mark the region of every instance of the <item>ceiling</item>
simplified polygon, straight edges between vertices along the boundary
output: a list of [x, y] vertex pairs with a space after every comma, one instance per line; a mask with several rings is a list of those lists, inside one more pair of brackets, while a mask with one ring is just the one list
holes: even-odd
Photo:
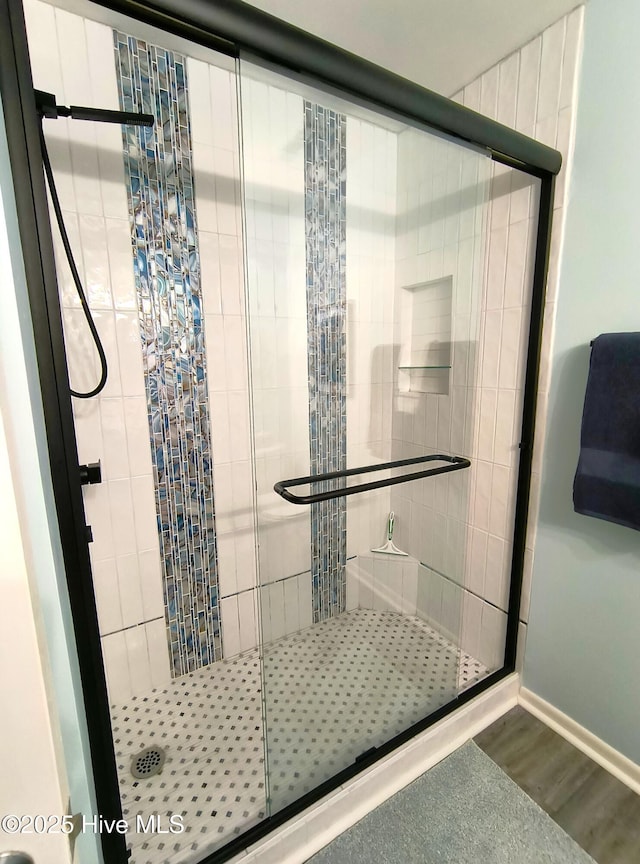
[[443, 95], [449, 96], [579, 4], [579, 0], [250, 0], [251, 4], [347, 50], [359, 55]]

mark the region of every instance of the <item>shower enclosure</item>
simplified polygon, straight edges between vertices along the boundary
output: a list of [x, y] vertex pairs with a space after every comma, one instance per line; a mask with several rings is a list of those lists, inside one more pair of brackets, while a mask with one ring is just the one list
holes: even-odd
[[[15, 172], [34, 180], [17, 195], [28, 269], [53, 472], [101, 814], [178, 822], [183, 831], [103, 837], [106, 859], [137, 864], [223, 860], [514, 669], [551, 197], [560, 154], [236, 3], [219, 16], [215, 4], [147, 4], [138, 21], [136, 4], [25, 0], [4, 2], [2, 94]], [[109, 367], [106, 387], [92, 399], [72, 399], [69, 391], [91, 391], [101, 369], [54, 222], [50, 228], [37, 137], [42, 122], [67, 231]], [[37, 118], [32, 87], [54, 94], [58, 103], [154, 115], [153, 128]], [[82, 486], [79, 469], [100, 461], [102, 482]]]

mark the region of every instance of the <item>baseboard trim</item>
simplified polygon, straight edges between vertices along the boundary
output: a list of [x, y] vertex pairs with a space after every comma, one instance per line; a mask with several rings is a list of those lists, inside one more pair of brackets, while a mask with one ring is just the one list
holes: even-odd
[[538, 695], [523, 687], [520, 692], [518, 701], [520, 705], [552, 729], [635, 792], [640, 795], [640, 765], [634, 762]]
[[487, 690], [327, 796], [253, 846], [231, 859], [233, 864], [301, 864], [387, 799], [410, 783], [507, 712], [517, 704], [521, 677], [515, 672]]

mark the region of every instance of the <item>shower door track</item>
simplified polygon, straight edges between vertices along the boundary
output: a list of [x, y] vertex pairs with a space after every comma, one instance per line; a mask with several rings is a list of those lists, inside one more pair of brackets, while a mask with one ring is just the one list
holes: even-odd
[[[518, 480], [513, 528], [513, 546], [504, 663], [502, 668], [293, 803], [202, 860], [201, 864], [221, 863], [258, 840], [320, 798], [514, 671], [529, 497], [545, 289], [549, 255], [555, 177], [562, 163], [557, 151], [236, 0], [119, 0], [97, 3], [237, 58], [246, 52], [374, 106], [404, 117], [408, 123], [440, 132], [463, 145], [481, 147], [496, 161], [541, 179], [523, 401]], [[122, 818], [105, 676], [103, 668], [69, 386], [49, 214], [39, 142], [39, 129], [21, 0], [0, 0], [0, 86], [34, 337], [52, 483], [79, 664], [98, 811], [107, 820]], [[127, 864], [127, 854], [124, 835], [101, 834], [104, 859], [109, 864]]]

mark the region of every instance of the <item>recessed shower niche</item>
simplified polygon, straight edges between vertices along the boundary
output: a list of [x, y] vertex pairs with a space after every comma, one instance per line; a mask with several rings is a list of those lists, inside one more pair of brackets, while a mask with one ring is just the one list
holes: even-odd
[[[241, 837], [351, 771], [412, 728], [443, 712], [505, 665], [506, 635], [520, 421], [526, 339], [514, 344], [512, 318], [529, 316], [531, 275], [522, 263], [521, 290], [484, 308], [493, 236], [489, 221], [503, 211], [505, 183], [494, 188], [491, 151], [437, 133], [394, 110], [283, 72], [262, 61], [229, 56], [90, 2], [24, 0], [33, 83], [63, 104], [154, 114], [153, 127], [105, 126], [68, 119], [42, 119], [70, 239], [110, 368], [106, 388], [93, 399], [69, 400], [69, 380], [84, 392], [95, 384], [97, 363], [55, 225], [52, 231], [60, 306], [49, 325], [68, 335], [59, 391], [69, 403], [69, 423], [80, 463], [102, 462], [104, 482], [78, 489], [83, 517], [93, 534], [81, 588], [93, 650], [79, 646], [86, 689], [95, 686], [93, 708], [116, 744], [95, 769], [111, 796], [97, 801], [106, 816], [182, 813], [186, 832], [176, 837], [127, 835], [131, 864], [194, 864], [236, 854]], [[521, 246], [536, 235], [538, 181], [522, 175], [517, 187]], [[161, 771], [137, 780], [129, 772], [133, 756], [156, 746], [167, 755]], [[390, 513], [395, 512], [394, 543], [408, 554], [392, 558], [382, 552]], [[306, 502], [277, 491], [308, 478]], [[495, 448], [487, 449], [485, 427], [498, 428]], [[126, 862], [124, 845], [104, 859]]]
[[399, 370], [404, 374], [399, 383], [401, 388], [417, 392], [448, 395], [453, 357], [452, 330], [453, 276], [446, 277], [402, 288], [400, 313], [402, 336]]

